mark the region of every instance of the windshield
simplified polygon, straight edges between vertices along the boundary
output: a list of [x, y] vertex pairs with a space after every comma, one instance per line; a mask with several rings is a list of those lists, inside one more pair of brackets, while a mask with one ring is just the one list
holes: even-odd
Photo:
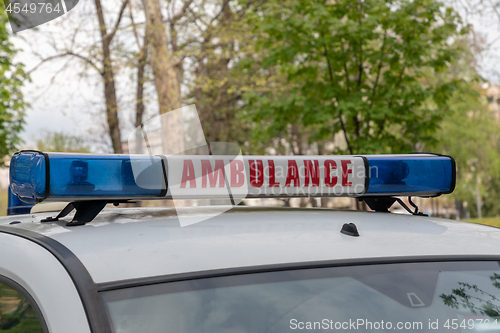
[[457, 332], [500, 331], [500, 269], [500, 262], [453, 262], [392, 264], [293, 270], [208, 278], [142, 286], [104, 292], [103, 296], [115, 332], [169, 332], [173, 333], [210, 332], [288, 332], [300, 330], [329, 331], [347, 330], [366, 331], [414, 331], [433, 332], [447, 330]]

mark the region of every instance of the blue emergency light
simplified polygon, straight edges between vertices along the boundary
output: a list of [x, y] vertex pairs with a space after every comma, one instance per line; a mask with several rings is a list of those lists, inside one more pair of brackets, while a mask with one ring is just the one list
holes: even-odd
[[434, 196], [453, 192], [455, 185], [455, 162], [450, 156], [410, 154], [400, 156], [396, 155], [388, 156], [366, 156], [368, 163], [368, 168], [369, 184], [366, 194], [372, 196], [382, 196], [386, 195], [393, 196]]
[[[230, 195], [247, 186], [244, 197], [248, 198], [318, 196], [347, 196], [361, 198], [380, 211], [387, 211], [386, 202], [393, 203], [392, 197], [403, 196], [431, 197], [453, 192], [455, 185], [455, 163], [452, 157], [430, 154], [339, 156], [242, 156], [239, 161], [222, 156], [185, 156], [107, 155], [45, 153], [36, 151], [21, 151], [13, 155], [10, 165], [10, 187], [14, 195], [24, 202], [31, 204], [43, 201], [68, 201], [73, 209], [85, 203], [95, 203], [87, 207], [99, 207], [93, 214], [97, 214], [107, 202], [119, 202], [132, 200], [217, 198], [226, 185]], [[174, 197], [175, 192], [182, 195]], [[79, 211], [91, 211], [87, 208]], [[81, 220], [87, 220], [94, 217], [88, 217]], [[279, 167], [284, 172], [278, 173]]]
[[[10, 185], [13, 193], [26, 203], [36, 203], [48, 199], [55, 201], [111, 200], [127, 200], [145, 197], [159, 197], [165, 195], [166, 191], [163, 162], [160, 156], [64, 154], [45, 153], [34, 151], [22, 151], [13, 155], [10, 166]], [[134, 178], [133, 167], [140, 171]]]

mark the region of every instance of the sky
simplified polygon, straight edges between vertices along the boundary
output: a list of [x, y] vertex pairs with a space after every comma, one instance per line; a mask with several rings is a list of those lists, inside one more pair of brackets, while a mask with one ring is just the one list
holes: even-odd
[[[27, 30], [16, 33], [15, 45], [20, 51], [16, 57], [17, 61], [22, 62], [25, 66], [25, 71], [30, 72], [31, 82], [26, 84], [23, 90], [26, 101], [30, 104], [26, 114], [24, 130], [21, 134], [27, 148], [33, 148], [33, 144], [45, 134], [52, 131], [57, 131], [80, 136], [86, 135], [89, 128], [94, 125], [100, 95], [101, 91], [97, 85], [93, 86], [79, 76], [80, 70], [73, 58], [68, 64], [68, 59], [59, 59], [45, 63], [33, 70], [40, 62], [40, 58], [46, 56], [45, 54], [35, 55], [39, 50], [33, 51], [31, 44], [35, 44], [39, 49], [47, 49], [46, 55], [57, 54], [49, 44], [48, 39], [38, 38], [48, 31], [55, 30], [55, 22], [50, 22], [45, 26], [41, 26], [38, 31]], [[66, 15], [76, 14], [71, 12]]]
[[[82, 69], [82, 63], [66, 57], [45, 63], [38, 67], [40, 59], [59, 53], [71, 42], [74, 47], [89, 53], [90, 46], [97, 41], [94, 33], [97, 19], [87, 13], [93, 9], [93, 1], [81, 0], [76, 7], [65, 15], [35, 29], [26, 30], [15, 34], [14, 44], [20, 50], [15, 60], [25, 64], [26, 72], [36, 68], [31, 74], [31, 82], [25, 85], [24, 92], [26, 100], [30, 105], [27, 111], [25, 127], [21, 134], [24, 144], [22, 148], [35, 148], [36, 140], [42, 138], [44, 134], [55, 131], [83, 137], [96, 150], [105, 152], [109, 147], [109, 141], [105, 135], [105, 121], [102, 106], [103, 95], [99, 74], [91, 68]], [[500, 70], [497, 66], [500, 62], [500, 19], [493, 10], [481, 15], [470, 15], [470, 8], [461, 5], [462, 2], [452, 2], [459, 12], [465, 22], [471, 24], [477, 36], [483, 39], [488, 48], [479, 59], [479, 70], [484, 79], [500, 84]], [[119, 105], [124, 105], [120, 124], [125, 128], [121, 136], [125, 138], [132, 129], [132, 111], [126, 108], [132, 105], [131, 100], [135, 95], [134, 87], [130, 86], [132, 72], [126, 71], [116, 78]], [[152, 102], [147, 107], [150, 116], [156, 112]], [[80, 30], [78, 38], [70, 34], [76, 27]], [[128, 43], [133, 39], [131, 35], [124, 37], [123, 43]], [[150, 96], [154, 95], [154, 87], [148, 86]], [[106, 2], [107, 6], [117, 1]], [[87, 75], [81, 76], [84, 71]]]
[[[52, 68], [57, 70], [57, 66], [45, 66], [47, 67], [35, 72], [31, 76], [32, 82], [25, 89], [25, 93], [31, 106], [28, 109], [26, 120], [26, 124], [22, 133], [23, 140], [27, 143], [32, 143], [49, 131], [61, 131], [77, 135], [84, 135], [87, 131], [87, 127], [91, 125], [93, 121], [94, 105], [91, 96], [100, 92], [81, 82], [73, 82], [70, 78], [76, 75], [75, 71], [69, 70], [61, 76], [57, 78], [57, 82], [51, 83]], [[26, 62], [28, 68], [34, 62]]]
[[[15, 60], [25, 65], [25, 71], [30, 72], [31, 82], [26, 84], [23, 89], [25, 99], [30, 105], [27, 111], [24, 129], [21, 134], [24, 144], [23, 148], [34, 148], [36, 142], [49, 132], [61, 132], [82, 137], [95, 149], [105, 152], [110, 149], [109, 140], [105, 134], [106, 125], [103, 102], [104, 98], [100, 74], [94, 69], [75, 58], [67, 56], [44, 62], [40, 65], [42, 59], [65, 53], [68, 49], [89, 57], [94, 56], [95, 52], [92, 45], [99, 41], [99, 35], [95, 34], [97, 23], [96, 15], [88, 15], [93, 9], [93, 1], [83, 0], [74, 9], [65, 15], [38, 27], [16, 33], [13, 40], [15, 47], [19, 50]], [[135, 95], [135, 86], [130, 86], [132, 72], [125, 70], [115, 77], [118, 103], [122, 110], [121, 124], [124, 128], [123, 139], [133, 129], [132, 122], [131, 102]], [[120, 1], [105, 1], [108, 6]], [[110, 21], [114, 20], [115, 13], [109, 14]], [[128, 41], [136, 40], [127, 35]], [[122, 24], [129, 24], [124, 18]], [[78, 34], [73, 33], [78, 28]]]

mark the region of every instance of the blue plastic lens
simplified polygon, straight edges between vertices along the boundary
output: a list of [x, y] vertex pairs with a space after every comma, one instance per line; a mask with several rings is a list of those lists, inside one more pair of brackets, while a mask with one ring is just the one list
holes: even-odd
[[406, 155], [407, 156], [375, 157], [366, 156], [369, 164], [369, 185], [367, 194], [395, 195], [415, 195], [430, 196], [453, 191], [455, 181], [454, 162], [450, 157], [442, 156], [421, 156], [415, 155], [415, 157]]
[[26, 214], [30, 213], [31, 209], [33, 206], [33, 204], [28, 204], [21, 201], [18, 197], [14, 195], [9, 186], [8, 193], [8, 202], [7, 215], [13, 215]]
[[[120, 197], [159, 196], [164, 188], [162, 167], [160, 157], [142, 156], [131, 161], [131, 157], [117, 155], [113, 156], [85, 155], [49, 155], [50, 167], [50, 197]], [[134, 176], [132, 163], [142, 165], [142, 173]], [[147, 183], [155, 185], [148, 188], [142, 187], [141, 178], [145, 178]]]
[[20, 197], [23, 201], [32, 203], [40, 201], [47, 197], [54, 199], [74, 198], [75, 200], [88, 198], [103, 199], [131, 199], [141, 197], [159, 196], [165, 192], [165, 185], [161, 158], [157, 156], [94, 155], [54, 154], [48, 154], [49, 166], [49, 194], [45, 186], [45, 163], [44, 156], [39, 153], [29, 153], [21, 152], [13, 156], [11, 163], [11, 184], [13, 192]]
[[76, 160], [75, 160], [71, 162], [70, 171], [70, 173], [71, 179], [73, 183], [79, 183], [87, 180], [88, 176], [88, 162]]
[[46, 190], [46, 164], [45, 157], [41, 154], [37, 152], [22, 152], [14, 155], [11, 160], [10, 167], [10, 185], [12, 192], [20, 198], [24, 202], [32, 204], [42, 200], [45, 196]]

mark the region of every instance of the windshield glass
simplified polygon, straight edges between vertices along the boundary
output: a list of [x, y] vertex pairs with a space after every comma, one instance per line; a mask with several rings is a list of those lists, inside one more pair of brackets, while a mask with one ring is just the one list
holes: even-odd
[[456, 262], [392, 264], [293, 270], [199, 279], [142, 286], [104, 292], [103, 296], [115, 332], [170, 332], [177, 333], [200, 332], [288, 332], [300, 330], [329, 331], [343, 330], [370, 331], [391, 331], [398, 330], [431, 332], [450, 330], [455, 332], [500, 331], [500, 324], [497, 320], [500, 316], [500, 262]]

